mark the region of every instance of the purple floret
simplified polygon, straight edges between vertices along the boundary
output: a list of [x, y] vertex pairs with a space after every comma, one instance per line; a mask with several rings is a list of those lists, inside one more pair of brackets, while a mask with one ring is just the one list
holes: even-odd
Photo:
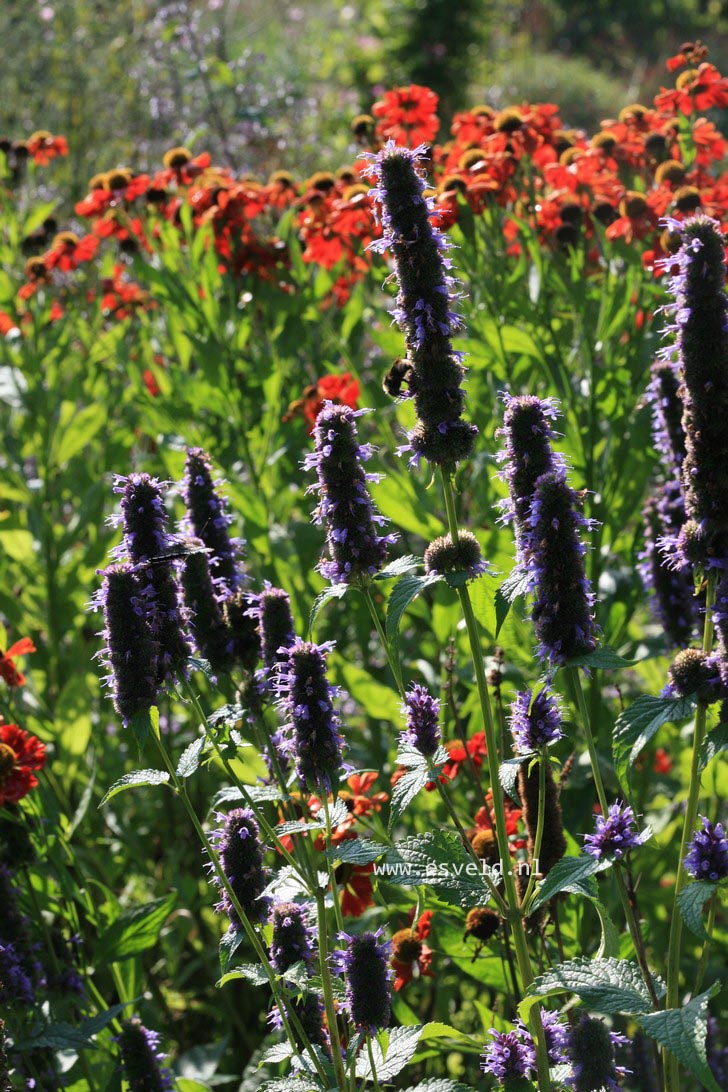
[[326, 674], [326, 655], [333, 646], [327, 643], [321, 645], [297, 640], [287, 651], [287, 656], [278, 669], [276, 684], [280, 706], [287, 722], [283, 729], [292, 739], [298, 777], [303, 791], [329, 791], [338, 774], [341, 763], [341, 738], [339, 732], [338, 719], [333, 703], [338, 691], [329, 684]]
[[524, 754], [539, 750], [563, 738], [561, 709], [556, 695], [545, 685], [534, 698], [530, 689], [516, 693], [511, 708], [509, 722], [517, 750]]
[[530, 1038], [522, 1038], [520, 1032], [499, 1032], [491, 1028], [488, 1034], [493, 1037], [493, 1041], [487, 1045], [481, 1066], [483, 1071], [495, 1077], [499, 1084], [505, 1084], [510, 1081], [530, 1077], [535, 1069], [536, 1063], [534, 1047]]
[[596, 817], [596, 833], [585, 836], [585, 852], [598, 859], [608, 858], [622, 859], [630, 850], [640, 847], [649, 837], [649, 831], [639, 833], [634, 829], [635, 819], [632, 807], [616, 802], [610, 806], [607, 818], [600, 815]]
[[401, 741], [413, 747], [423, 755], [428, 758], [435, 754], [441, 741], [441, 732], [439, 726], [440, 702], [432, 696], [424, 685], [413, 683], [405, 697], [404, 708], [407, 718], [407, 727], [401, 735]]
[[689, 851], [684, 860], [684, 868], [694, 879], [715, 883], [728, 877], [728, 842], [723, 825], [719, 823], [714, 824], [705, 817], [701, 817], [702, 829], [695, 833], [689, 845]]

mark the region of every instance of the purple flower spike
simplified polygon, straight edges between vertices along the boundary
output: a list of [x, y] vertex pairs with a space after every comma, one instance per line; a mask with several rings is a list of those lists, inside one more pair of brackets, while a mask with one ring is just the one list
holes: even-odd
[[383, 234], [370, 248], [382, 252], [387, 250], [392, 254], [399, 291], [392, 314], [404, 332], [407, 351], [409, 394], [414, 400], [418, 424], [408, 436], [409, 442], [402, 450], [412, 451], [412, 464], [423, 458], [450, 471], [471, 453], [478, 429], [462, 420], [464, 401], [462, 355], [452, 348], [452, 337], [463, 325], [454, 309], [457, 298], [454, 279], [449, 272], [452, 263], [446, 254], [449, 243], [432, 221], [436, 212], [433, 201], [425, 195], [426, 184], [421, 162], [424, 145], [412, 151], [389, 140], [378, 154], [364, 153], [371, 160], [368, 172], [376, 184], [372, 191], [380, 211]]
[[631, 807], [617, 802], [610, 807], [607, 818], [601, 815], [596, 817], [596, 833], [585, 836], [585, 852], [598, 859], [606, 858], [622, 859], [629, 851], [642, 845], [650, 836], [649, 830], [639, 834], [634, 830], [635, 817]]
[[653, 418], [653, 438], [655, 447], [665, 460], [664, 467], [668, 477], [678, 477], [685, 455], [685, 435], [682, 422], [683, 412], [683, 403], [679, 393], [680, 383], [679, 372], [674, 362], [667, 360], [659, 360], [651, 367], [651, 377], [646, 398], [651, 403]]
[[160, 1034], [144, 1027], [138, 1018], [134, 1016], [131, 1020], [122, 1022], [122, 1029], [117, 1039], [120, 1051], [123, 1075], [129, 1086], [130, 1092], [170, 1092], [173, 1088], [172, 1074], [163, 1064], [166, 1057], [159, 1049], [161, 1038]]
[[407, 718], [407, 727], [401, 735], [401, 741], [413, 747], [428, 759], [435, 754], [441, 741], [441, 732], [439, 726], [440, 702], [430, 694], [426, 687], [420, 684], [413, 684], [405, 696], [404, 708]]
[[[190, 627], [196, 648], [201, 656], [209, 662], [214, 673], [227, 673], [233, 668], [234, 642], [233, 635], [226, 622], [224, 614], [214, 588], [210, 561], [207, 553], [204, 549], [191, 554], [185, 559], [182, 572], [182, 583], [185, 603], [189, 613]], [[202, 540], [192, 540], [202, 547]]]
[[648, 499], [643, 510], [644, 547], [639, 556], [638, 570], [645, 588], [653, 593], [652, 604], [656, 615], [663, 628], [667, 642], [673, 647], [683, 647], [692, 641], [699, 617], [698, 608], [699, 601], [694, 594], [692, 571], [677, 554], [675, 545], [685, 521], [685, 509], [681, 486], [678, 480], [672, 479], [658, 486], [658, 491]]
[[238, 564], [242, 549], [242, 541], [231, 537], [229, 533], [232, 517], [228, 512], [226, 503], [219, 490], [220, 482], [213, 481], [211, 461], [202, 448], [190, 448], [187, 452], [182, 490], [187, 506], [187, 516], [191, 531], [210, 550], [210, 569], [217, 594], [222, 600], [234, 594], [243, 586], [244, 580]]
[[703, 829], [695, 833], [689, 845], [689, 851], [684, 860], [684, 869], [695, 879], [715, 883], [728, 877], [728, 841], [722, 823], [714, 824], [705, 817], [700, 817]]
[[303, 961], [309, 973], [312, 973], [313, 963], [312, 931], [307, 919], [304, 908], [297, 903], [279, 903], [273, 907], [272, 916], [273, 933], [270, 949], [271, 964], [279, 974], [283, 974], [297, 962]]
[[[268, 918], [271, 902], [270, 898], [261, 896], [268, 880], [267, 871], [263, 865], [263, 848], [260, 843], [258, 824], [251, 809], [241, 808], [230, 811], [227, 815], [218, 814], [217, 818], [221, 825], [211, 836], [219, 857], [222, 870], [242, 910], [252, 921], [263, 922]], [[233, 927], [238, 928], [242, 925], [238, 913], [226, 889], [215, 876], [215, 882], [220, 890], [221, 899], [215, 908], [227, 914]]]
[[535, 586], [536, 596], [532, 614], [539, 643], [538, 654], [556, 664], [593, 651], [596, 646], [595, 630], [592, 609], [595, 599], [585, 572], [585, 547], [580, 533], [593, 527], [592, 521], [582, 515], [578, 494], [568, 485], [564, 470], [543, 474], [536, 482], [524, 540], [524, 550]]
[[333, 647], [329, 644], [319, 645], [298, 640], [287, 651], [287, 659], [279, 665], [276, 684], [281, 708], [288, 721], [284, 729], [292, 737], [296, 763], [296, 771], [303, 791], [329, 791], [338, 774], [341, 761], [341, 739], [338, 729], [338, 719], [332, 702], [338, 691], [329, 684], [326, 674], [326, 654]]
[[320, 499], [314, 514], [314, 522], [325, 524], [329, 559], [322, 559], [317, 567], [323, 576], [335, 583], [348, 583], [370, 578], [381, 569], [386, 559], [388, 546], [397, 540], [397, 535], [379, 535], [375, 526], [386, 521], [375, 509], [366, 483], [379, 480], [379, 475], [365, 472], [362, 464], [372, 456], [371, 446], [359, 444], [355, 418], [362, 413], [343, 405], [325, 402], [317, 418], [314, 431], [315, 451], [307, 456], [304, 463], [306, 469], [316, 469], [319, 482], [306, 491], [318, 490]]
[[379, 943], [382, 929], [373, 932], [367, 932], [354, 936], [341, 933], [339, 939], [347, 943], [346, 951], [332, 954], [339, 969], [346, 975], [346, 1009], [356, 1030], [372, 1033], [389, 1025], [391, 1013], [391, 942]]
[[[665, 328], [674, 333], [681, 380], [686, 454], [682, 464], [682, 480], [688, 517], [698, 523], [705, 535], [705, 562], [724, 558], [728, 552], [728, 478], [725, 473], [728, 456], [728, 430], [725, 423], [728, 418], [728, 298], [725, 291], [726, 275], [724, 241], [720, 224], [707, 216], [699, 214], [683, 222], [668, 220], [667, 225], [681, 240], [681, 249], [665, 263], [678, 268], [669, 285], [675, 301], [664, 309], [671, 313], [673, 322]], [[663, 356], [672, 354], [673, 346], [666, 346]]]
[[509, 496], [500, 503], [503, 522], [512, 523], [516, 542], [516, 558], [518, 566], [525, 566], [528, 560], [524, 552], [528, 529], [528, 521], [536, 482], [542, 475], [565, 468], [564, 456], [553, 450], [552, 443], [556, 435], [551, 425], [558, 414], [555, 399], [540, 399], [535, 396], [512, 396], [506, 392], [503, 396], [506, 407], [503, 426], [495, 434], [503, 438], [503, 449], [495, 456], [502, 465], [500, 476], [508, 484]]
[[510, 1081], [531, 1077], [536, 1065], [535, 1052], [531, 1039], [522, 1039], [519, 1032], [499, 1032], [491, 1028], [489, 1034], [494, 1038], [491, 1043], [487, 1044], [481, 1069], [495, 1077], [499, 1084], [503, 1085]]
[[250, 616], [258, 622], [262, 657], [264, 666], [260, 679], [266, 684], [272, 685], [274, 681], [273, 675], [278, 664], [287, 660], [287, 649], [296, 641], [294, 624], [290, 604], [290, 598], [286, 592], [273, 586], [266, 581], [262, 592], [251, 597]]
[[106, 680], [111, 686], [114, 704], [125, 725], [137, 714], [147, 711], [155, 704], [157, 697], [157, 665], [159, 645], [151, 630], [146, 600], [135, 568], [127, 564], [119, 564], [108, 567], [96, 602], [103, 608], [105, 625], [105, 646], [98, 655], [110, 670]]
[[0, 943], [0, 1001], [3, 1005], [19, 1002], [26, 1004], [32, 1004], [35, 996], [33, 986], [30, 978], [26, 971], [22, 958], [12, 943]]
[[511, 709], [509, 722], [517, 750], [524, 754], [537, 751], [563, 738], [561, 709], [557, 698], [547, 684], [534, 698], [530, 689], [516, 693]]
[[[549, 1062], [552, 1066], [564, 1064], [569, 1060], [567, 1052], [569, 1033], [568, 1025], [564, 1024], [559, 1013], [547, 1010], [542, 1008], [540, 1014], [545, 1037]], [[526, 1042], [532, 1041], [529, 1030], [519, 1017], [515, 1022], [520, 1034]]]
[[624, 1035], [612, 1032], [599, 1020], [585, 1015], [569, 1033], [568, 1056], [573, 1068], [573, 1075], [567, 1079], [567, 1084], [577, 1092], [618, 1092], [622, 1080], [630, 1071], [616, 1064], [615, 1047], [626, 1045], [628, 1041]]

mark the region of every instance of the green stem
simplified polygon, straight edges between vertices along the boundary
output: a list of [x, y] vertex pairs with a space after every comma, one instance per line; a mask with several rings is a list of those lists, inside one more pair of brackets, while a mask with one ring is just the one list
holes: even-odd
[[276, 977], [265, 950], [231, 886], [215, 852], [202, 826], [189, 798], [185, 784], [178, 777], [161, 739], [155, 733], [155, 738], [161, 757], [168, 771], [177, 794], [182, 800], [191, 822], [212, 864], [216, 875], [236, 912], [248, 940], [264, 970], [280, 1014], [282, 1024], [291, 1045], [295, 1048], [298, 1036], [303, 1048], [308, 1054], [320, 1078], [326, 1083], [326, 1073], [314, 1051], [307, 1035], [294, 1011], [287, 1009]]
[[699, 964], [697, 969], [695, 983], [692, 994], [693, 998], [700, 993], [704, 976], [706, 970], [711, 946], [713, 938], [713, 933], [715, 922], [717, 902], [717, 892], [709, 899], [708, 910], [708, 916], [706, 924], [706, 931], [708, 935], [708, 939], [704, 941], [703, 947]]
[[[336, 881], [331, 859], [326, 851], [326, 862], [332, 894], [333, 905], [336, 922], [339, 933], [344, 933], [343, 920]], [[332, 831], [331, 816], [327, 796], [324, 792], [322, 795], [322, 805], [324, 809], [325, 823], [325, 851], [330, 850], [332, 845]]]
[[[679, 908], [679, 896], [685, 885], [687, 877], [683, 864], [688, 848], [688, 844], [694, 833], [699, 803], [701, 778], [700, 756], [707, 729], [707, 702], [699, 701], [696, 713], [688, 796], [686, 804], [678, 862], [670, 927], [666, 974], [667, 985], [666, 1008], [673, 1009], [679, 1005], [680, 966], [682, 931], [683, 923]], [[714, 633], [712, 610], [715, 600], [716, 569], [708, 572], [705, 605], [705, 618], [702, 647], [704, 651], [710, 653], [713, 647]], [[665, 1092], [679, 1092], [680, 1081], [678, 1060], [670, 1052], [665, 1052]]]
[[545, 823], [546, 779], [546, 765], [548, 758], [546, 753], [541, 753], [538, 758], [539, 768], [539, 789], [536, 833], [531, 861], [531, 871], [528, 884], [522, 903], [523, 914], [528, 915], [528, 907], [536, 882], [536, 871], [533, 866], [539, 861]]
[[567, 668], [565, 672], [581, 717], [597, 794], [603, 817], [607, 818], [609, 809], [600, 768], [598, 755], [591, 727], [591, 723], [582, 687], [578, 668]]
[[370, 1064], [373, 1084], [374, 1086], [374, 1092], [380, 1092], [380, 1086], [377, 1079], [376, 1070], [371, 1040], [371, 1036], [367, 1034], [366, 1040], [367, 1044], [367, 1048]]
[[321, 888], [316, 890], [319, 958], [325, 1008], [329, 1033], [334, 1067], [338, 1088], [342, 1090], [346, 1089], [346, 1073], [339, 1043], [338, 1028], [328, 957], [328, 941], [325, 902], [325, 894]]
[[[506, 824], [504, 801], [499, 775], [496, 731], [489, 696], [478, 626], [473, 610], [467, 585], [463, 585], [458, 591], [469, 640], [486, 739], [487, 753], [497, 839], [505, 886], [505, 900], [508, 906], [507, 920], [511, 926], [522, 988], [525, 993], [534, 981], [534, 977], [527, 940], [512, 868]], [[546, 1042], [538, 1006], [532, 1006], [529, 1015], [529, 1025], [536, 1049], [538, 1079], [540, 1092], [549, 1092], [551, 1085]], [[442, 480], [449, 528], [453, 543], [458, 543], [458, 528], [451, 477], [442, 471]]]
[[369, 610], [395, 681], [401, 698], [405, 700], [405, 690], [402, 677], [401, 666], [392, 651], [383, 628], [375, 605], [373, 601], [369, 587], [361, 584], [361, 590]]

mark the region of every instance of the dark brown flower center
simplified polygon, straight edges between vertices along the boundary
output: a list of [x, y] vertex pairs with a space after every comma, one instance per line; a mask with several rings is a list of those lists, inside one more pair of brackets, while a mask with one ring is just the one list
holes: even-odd
[[422, 942], [415, 937], [410, 930], [405, 928], [395, 933], [392, 939], [392, 956], [395, 961], [407, 964], [416, 962], [422, 954]]
[[8, 744], [0, 743], [0, 782], [4, 781], [14, 769], [16, 763], [17, 757], [16, 753]]

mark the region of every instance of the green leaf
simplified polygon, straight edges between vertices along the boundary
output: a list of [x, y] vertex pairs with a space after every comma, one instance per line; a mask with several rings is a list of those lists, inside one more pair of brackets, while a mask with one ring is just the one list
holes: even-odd
[[598, 859], [586, 854], [582, 854], [577, 857], [564, 857], [554, 865], [544, 880], [537, 886], [535, 898], [531, 904], [531, 912], [546, 903], [556, 894], [563, 891], [592, 895], [583, 885], [585, 880], [611, 866], [610, 862]]
[[308, 627], [309, 634], [312, 632], [315, 620], [319, 612], [326, 602], [334, 598], [341, 599], [349, 589], [350, 585], [346, 583], [341, 583], [326, 587], [317, 597], [312, 607], [309, 618]]
[[372, 862], [385, 853], [390, 847], [371, 838], [358, 838], [342, 842], [330, 848], [327, 852], [329, 859], [348, 863], [364, 865]]
[[495, 593], [496, 626], [495, 637], [497, 637], [514, 602], [521, 596], [525, 596], [528, 592], [530, 584], [530, 575], [516, 569], [505, 579]]
[[[608, 1014], [622, 1013], [632, 1015], [648, 1012], [652, 1007], [652, 1002], [638, 965], [632, 962], [613, 958], [589, 959], [582, 957], [555, 966], [536, 979], [527, 992], [532, 995], [543, 996], [551, 992], [564, 990], [574, 993], [593, 1009]], [[652, 976], [658, 997], [664, 995], [665, 989], [660, 979]]]
[[191, 743], [187, 747], [180, 757], [177, 769], [177, 776], [184, 779], [190, 776], [199, 768], [200, 758], [206, 742], [206, 737], [200, 736]]
[[728, 723], [724, 723], [718, 725], [707, 734], [703, 742], [700, 755], [700, 771], [704, 770], [710, 762], [722, 752], [728, 748]]
[[597, 959], [616, 957], [619, 951], [620, 943], [620, 935], [606, 908], [599, 899], [591, 895], [587, 895], [597, 911], [601, 925], [601, 938], [599, 947], [596, 954]]
[[73, 403], [62, 403], [59, 423], [51, 449], [51, 460], [56, 467], [61, 468], [86, 447], [94, 437], [108, 422], [108, 411], [106, 406], [101, 402], [91, 404], [80, 409]]
[[214, 684], [215, 680], [215, 676], [211, 665], [207, 659], [195, 656], [190, 656], [187, 661], [189, 667], [191, 671], [200, 671], [206, 678], [210, 682]]
[[234, 956], [237, 950], [244, 939], [244, 933], [242, 929], [238, 930], [231, 925], [221, 939], [219, 943], [219, 958], [221, 971], [224, 975], [227, 971]]
[[401, 706], [401, 699], [396, 691], [374, 679], [368, 671], [349, 661], [334, 655], [331, 660], [331, 673], [335, 681], [354, 697], [368, 715], [377, 720], [387, 720], [394, 724], [400, 724], [402, 719]]
[[661, 726], [667, 723], [676, 723], [690, 716], [695, 706], [693, 698], [663, 698], [646, 695], [642, 695], [620, 714], [615, 725], [613, 741], [613, 759], [616, 772], [620, 782], [625, 789], [630, 790], [633, 765], [637, 757]]
[[133, 716], [129, 722], [129, 726], [137, 742], [140, 752], [142, 751], [149, 736], [151, 734], [159, 738], [159, 712], [157, 706], [152, 706], [150, 709], [141, 711]]
[[[381, 1034], [387, 1042], [386, 1050], [383, 1051], [378, 1039], [372, 1041], [372, 1052], [375, 1070], [378, 1081], [389, 1081], [404, 1069], [415, 1053], [423, 1028], [420, 1024], [394, 1028]], [[357, 1059], [356, 1068], [356, 1077], [369, 1079], [373, 1077], [370, 1060], [367, 1052], [361, 1052]]]
[[234, 727], [242, 723], [247, 715], [247, 710], [241, 705], [236, 703], [226, 705], [215, 711], [208, 716], [208, 722], [212, 727], [225, 726]]
[[400, 625], [404, 613], [408, 605], [427, 587], [443, 579], [437, 574], [427, 574], [421, 576], [409, 575], [400, 579], [391, 592], [388, 604], [386, 622], [386, 637], [394, 647], [398, 645]]
[[702, 920], [702, 913], [704, 905], [718, 889], [718, 884], [702, 881], [696, 881], [687, 885], [678, 895], [678, 906], [684, 922], [691, 931], [702, 940], [708, 940], [709, 938]]
[[588, 667], [596, 669], [620, 669], [633, 666], [639, 661], [625, 659], [608, 646], [602, 646], [589, 653], [569, 660], [563, 667]]
[[290, 1043], [286, 1042], [280, 1042], [273, 1045], [264, 1050], [258, 1062], [258, 1069], [266, 1064], [285, 1062], [294, 1055], [294, 1050]]
[[143, 769], [133, 771], [123, 776], [110, 787], [99, 804], [99, 808], [103, 807], [107, 802], [120, 793], [130, 788], [146, 785], [153, 786], [168, 783], [171, 775], [166, 771], [154, 769]]
[[468, 909], [474, 906], [487, 904], [491, 896], [482, 871], [476, 865], [463, 847], [458, 836], [452, 832], [428, 831], [397, 843], [388, 853], [386, 858], [377, 868], [377, 874], [404, 887], [414, 887], [427, 884], [445, 901], [452, 905]]
[[175, 1077], [175, 1087], [178, 1092], [210, 1092], [210, 1086], [200, 1081], [185, 1077]]
[[133, 908], [122, 913], [105, 931], [99, 939], [95, 954], [95, 961], [97, 965], [122, 961], [148, 949], [156, 944], [163, 925], [176, 902], [178, 896], [173, 892], [167, 896]]
[[391, 831], [409, 805], [429, 781], [433, 780], [427, 765], [411, 769], [399, 777], [392, 791], [388, 828]]
[[267, 976], [261, 965], [257, 964], [243, 964], [224, 974], [215, 984], [218, 988], [233, 980], [244, 979], [251, 982], [257, 986], [262, 986], [267, 985], [269, 981]]
[[414, 1086], [410, 1086], [403, 1092], [472, 1092], [467, 1086], [453, 1080], [438, 1078], [430, 1078]]
[[135, 1003], [134, 1000], [123, 1004], [117, 1004], [91, 1018], [82, 1021], [80, 1025], [80, 1030], [89, 1038], [101, 1031], [120, 1015], [126, 1007]]
[[719, 984], [715, 983], [710, 989], [680, 1008], [646, 1014], [639, 1017], [637, 1022], [647, 1034], [681, 1061], [691, 1075], [701, 1082], [707, 1092], [722, 1092], [706, 1061], [707, 1004], [719, 989]]
[[377, 573], [374, 578], [376, 580], [383, 580], [412, 573], [423, 564], [423, 559], [415, 555], [406, 555], [391, 562]]
[[524, 762], [528, 762], [533, 755], [528, 754], [506, 760], [499, 766], [499, 780], [504, 791], [514, 802], [518, 803], [519, 799], [517, 787], [518, 773], [520, 768]]

